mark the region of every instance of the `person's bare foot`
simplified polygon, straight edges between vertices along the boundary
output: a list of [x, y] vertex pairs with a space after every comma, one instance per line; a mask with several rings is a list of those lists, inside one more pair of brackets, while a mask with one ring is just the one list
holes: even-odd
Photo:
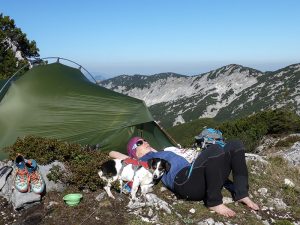
[[232, 210], [223, 204], [221, 204], [213, 207], [209, 207], [209, 209], [214, 211], [219, 214], [227, 217], [232, 217], [236, 215], [236, 213]]
[[258, 209], [259, 211], [259, 206], [255, 203], [248, 197], [244, 197], [246, 198], [243, 198], [237, 201], [240, 202], [246, 205], [250, 208], [257, 211]]

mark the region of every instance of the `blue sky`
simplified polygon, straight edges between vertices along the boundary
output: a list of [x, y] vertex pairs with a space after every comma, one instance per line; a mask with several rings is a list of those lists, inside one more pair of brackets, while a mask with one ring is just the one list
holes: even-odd
[[263, 71], [270, 70], [275, 70], [294, 63], [300, 63], [300, 1], [296, 0], [277, 1], [273, 0], [226, 0], [187, 1], [167, 0], [94, 0], [78, 1], [74, 0], [28, 1], [0, 0], [0, 8], [2, 13], [9, 16], [15, 20], [16, 25], [22, 29], [30, 40], [35, 40], [40, 50], [41, 57], [58, 56], [73, 60], [82, 65], [95, 75], [101, 74], [108, 77], [124, 74], [151, 74], [170, 71], [188, 75], [193, 75], [209, 71], [225, 65], [233, 63], [255, 68]]

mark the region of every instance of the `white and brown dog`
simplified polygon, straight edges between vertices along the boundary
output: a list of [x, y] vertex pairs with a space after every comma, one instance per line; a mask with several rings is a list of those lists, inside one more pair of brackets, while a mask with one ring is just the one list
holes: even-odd
[[146, 162], [143, 162], [130, 158], [124, 160], [116, 159], [111, 160], [107, 161], [101, 165], [100, 170], [98, 174], [102, 180], [106, 181], [107, 184], [104, 188], [107, 193], [109, 197], [114, 198], [112, 194], [110, 189], [111, 185], [114, 181], [119, 180], [121, 193], [123, 188], [123, 181], [128, 182], [132, 181], [131, 196], [133, 200], [137, 200], [136, 194], [140, 186], [142, 195], [144, 195], [152, 190], [152, 186], [158, 182], [165, 172], [168, 172], [170, 168], [170, 164], [165, 160], [157, 158], [150, 159]]

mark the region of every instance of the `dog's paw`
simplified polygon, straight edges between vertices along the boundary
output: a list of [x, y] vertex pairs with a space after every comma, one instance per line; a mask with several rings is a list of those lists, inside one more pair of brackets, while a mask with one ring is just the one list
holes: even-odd
[[108, 196], [113, 199], [114, 199], [116, 198], [112, 195]]

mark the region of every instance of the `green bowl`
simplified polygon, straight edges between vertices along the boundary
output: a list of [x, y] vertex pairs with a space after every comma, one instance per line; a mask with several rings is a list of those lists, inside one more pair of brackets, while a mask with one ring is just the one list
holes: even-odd
[[69, 194], [64, 196], [63, 199], [66, 203], [66, 204], [70, 206], [74, 206], [78, 205], [82, 197], [83, 197], [82, 194], [74, 193], [73, 194]]

